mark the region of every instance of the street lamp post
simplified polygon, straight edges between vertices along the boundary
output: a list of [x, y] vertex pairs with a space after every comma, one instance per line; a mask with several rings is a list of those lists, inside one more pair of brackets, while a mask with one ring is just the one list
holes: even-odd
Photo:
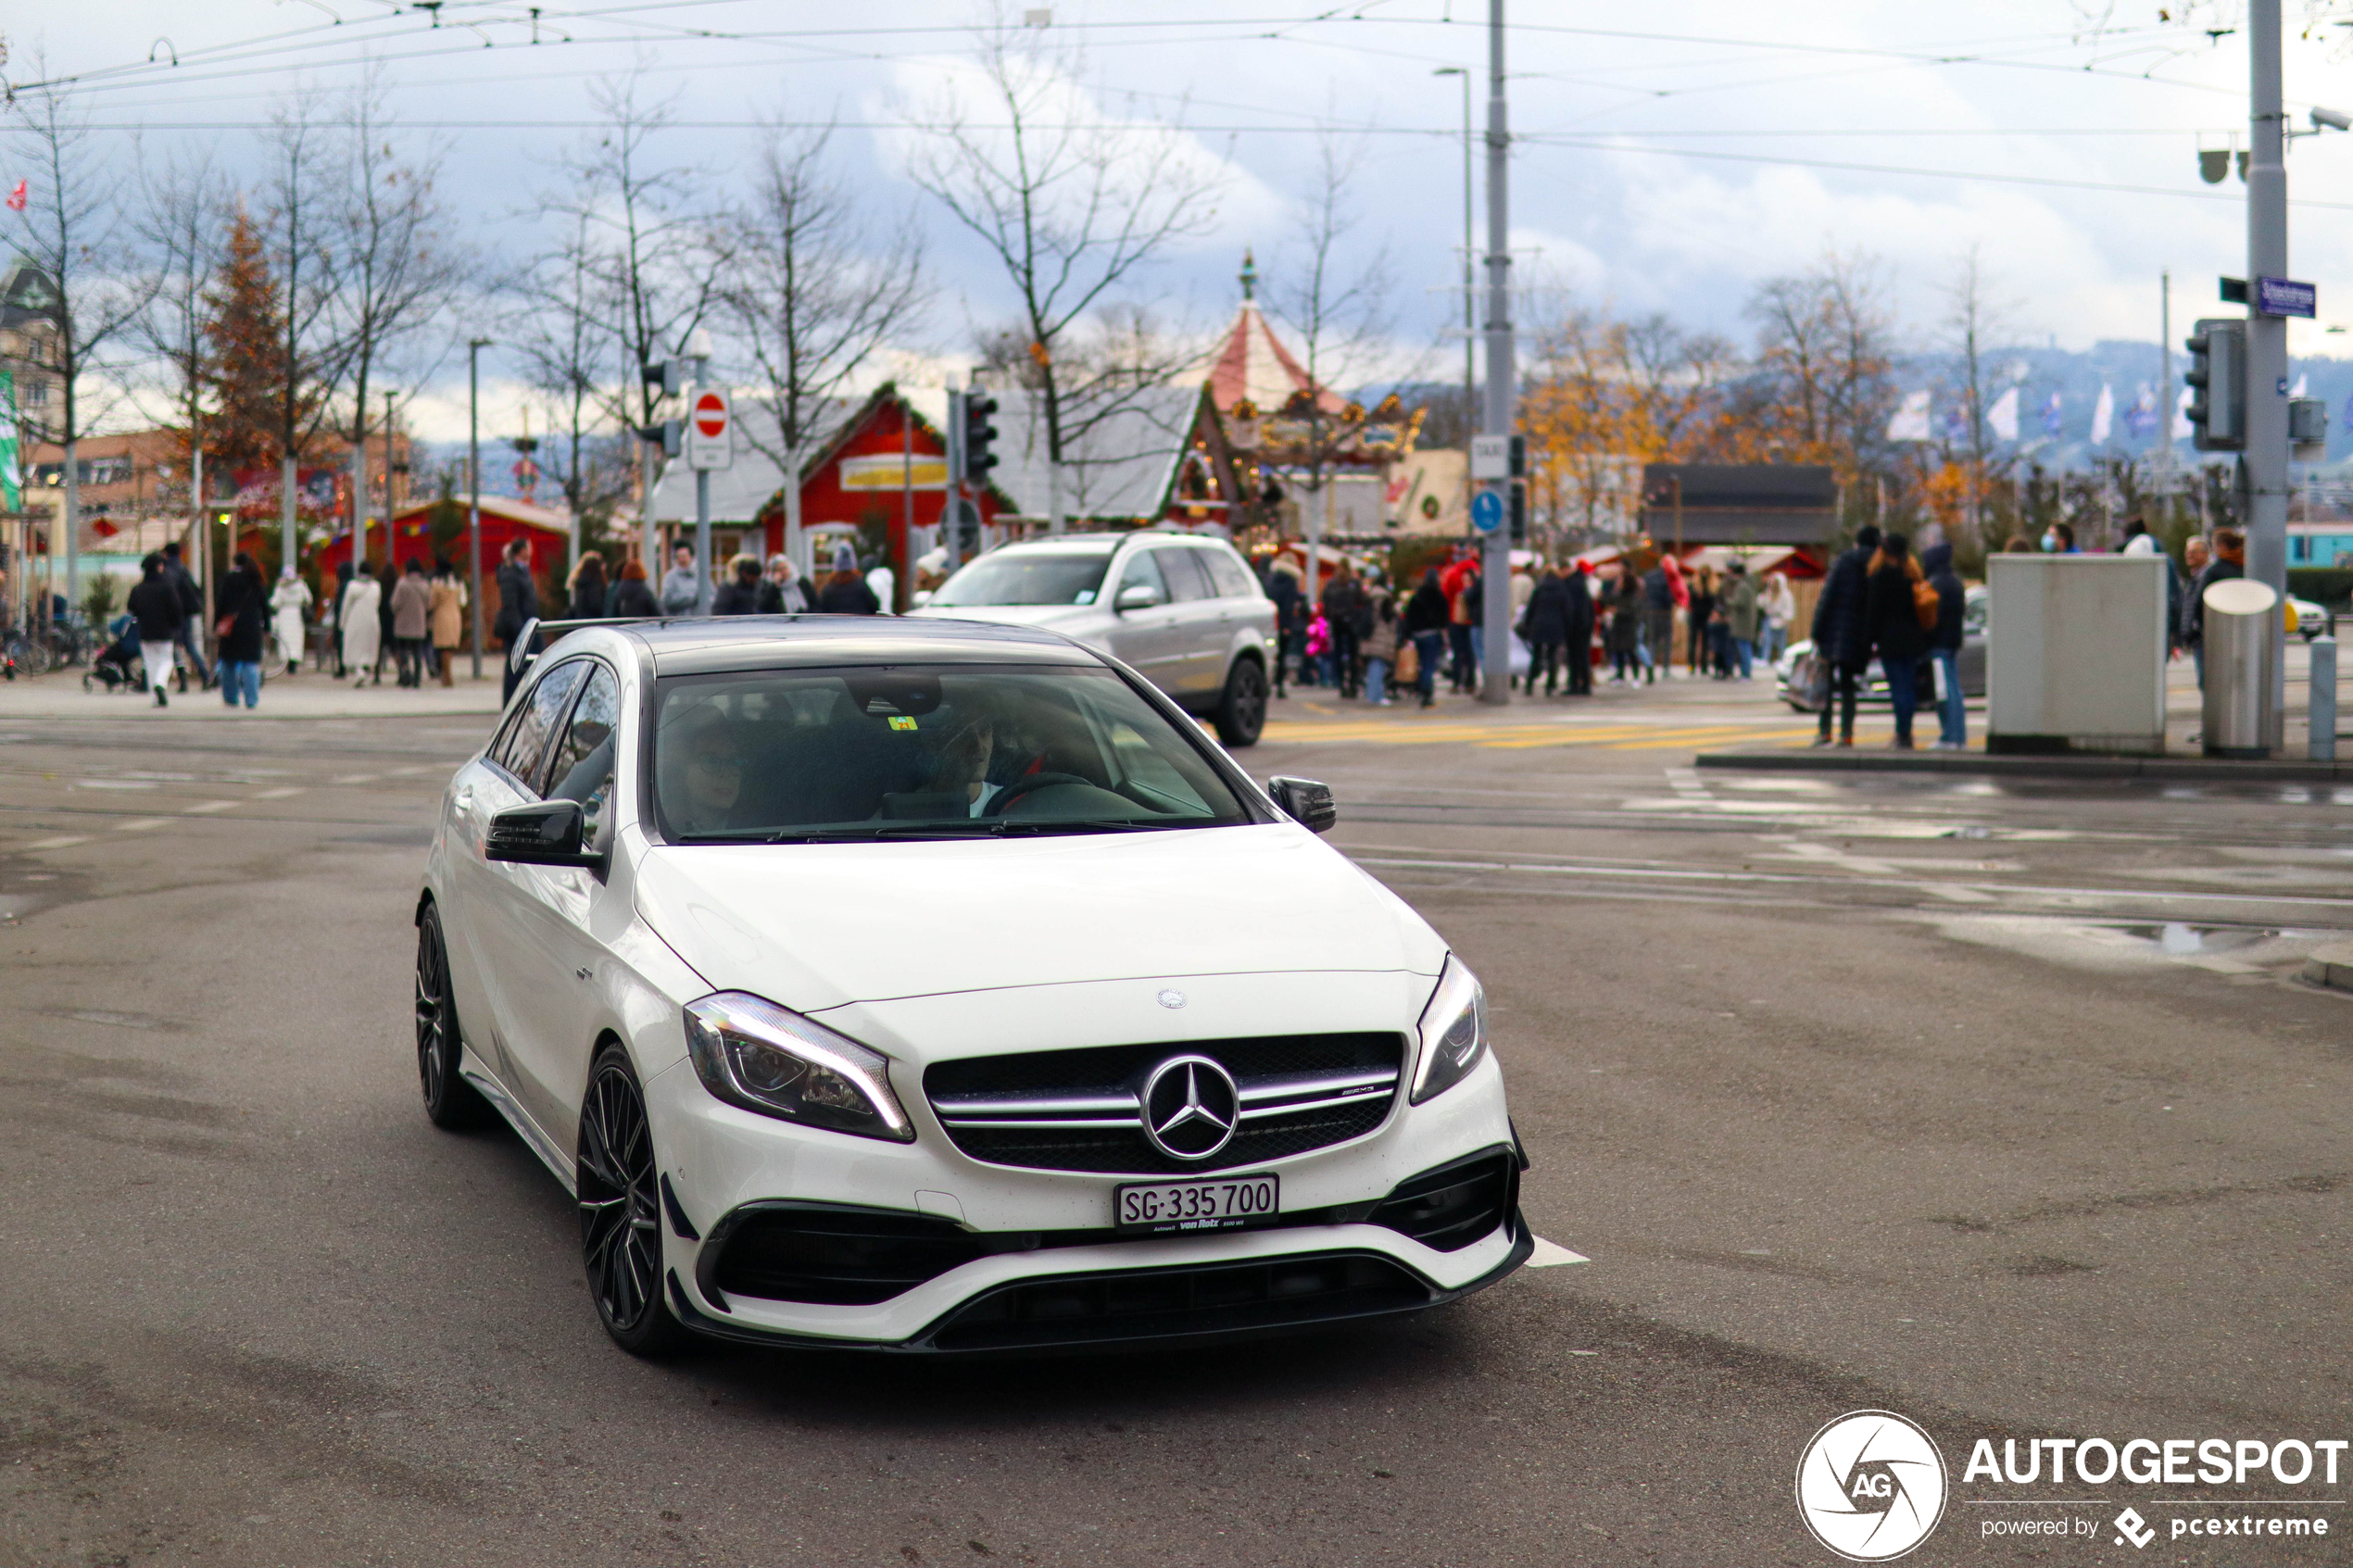
[[[1510, 307], [1511, 264], [1508, 228], [1508, 180], [1509, 137], [1506, 96], [1504, 0], [1490, 0], [1490, 92], [1487, 126], [1488, 316], [1487, 398], [1481, 427], [1484, 433], [1508, 437], [1516, 423], [1515, 347]], [[1511, 596], [1510, 563], [1512, 542], [1508, 526], [1499, 526], [1485, 537], [1482, 568], [1484, 666], [1478, 700], [1494, 706], [1510, 702]], [[1512, 479], [1504, 480], [1504, 498], [1508, 502]]]
[[480, 482], [478, 419], [478, 355], [480, 347], [491, 345], [492, 339], [475, 338], [469, 340], [469, 521], [470, 589], [472, 600], [472, 678], [478, 680], [482, 677], [482, 656], [484, 630], [479, 498]]

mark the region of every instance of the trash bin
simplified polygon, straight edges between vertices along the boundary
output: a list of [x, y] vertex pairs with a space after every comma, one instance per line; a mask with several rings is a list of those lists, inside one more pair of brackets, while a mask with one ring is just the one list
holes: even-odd
[[2280, 647], [2280, 597], [2268, 585], [2241, 577], [2214, 583], [2203, 590], [2202, 600], [2205, 671], [2202, 732], [2203, 750], [2208, 756], [2239, 759], [2260, 759], [2270, 757], [2272, 748], [2266, 711], [2276, 683], [2275, 662]]

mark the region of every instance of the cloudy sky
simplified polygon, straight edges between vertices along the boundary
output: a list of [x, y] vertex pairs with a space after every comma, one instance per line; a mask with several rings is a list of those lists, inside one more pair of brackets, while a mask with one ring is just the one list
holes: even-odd
[[[2155, 8], [2048, 0], [1936, 7], [1864, 0], [1652, 7], [1522, 0], [1508, 35], [1514, 122], [1513, 238], [1527, 270], [1580, 299], [1744, 334], [1740, 307], [1755, 282], [1838, 249], [1881, 257], [1906, 335], [1932, 345], [1956, 261], [1973, 245], [2020, 342], [2078, 346], [2110, 338], [2156, 341], [2159, 270], [2174, 272], [2176, 329], [2213, 298], [2213, 277], [2244, 270], [2242, 186], [2200, 182], [2196, 151], [2245, 144], [2246, 52], [2233, 6], [2164, 24]], [[212, 141], [231, 169], [253, 167], [257, 128], [289, 90], [342, 87], [372, 57], [410, 134], [447, 144], [446, 191], [485, 251], [519, 257], [538, 239], [530, 210], [566, 143], [584, 135], [593, 79], [638, 67], [688, 124], [665, 133], [670, 157], [708, 167], [722, 185], [747, 166], [752, 120], [840, 119], [843, 169], [880, 210], [912, 209], [929, 228], [942, 301], [921, 348], [954, 359], [1009, 303], [986, 263], [906, 179], [907, 115], [951, 86], [982, 11], [964, 0], [905, 0], [866, 8], [782, 0], [558, 0], [540, 6], [447, 0], [437, 12], [374, 0], [90, 0], [18, 13], [33, 26], [8, 33], [10, 80], [68, 76], [125, 158], [185, 139]], [[1255, 246], [1263, 273], [1281, 270], [1326, 131], [1360, 144], [1358, 257], [1389, 247], [1400, 345], [1416, 354], [1438, 341], [1452, 304], [1461, 210], [1461, 82], [1431, 74], [1448, 64], [1485, 69], [1484, 12], [1475, 0], [1371, 0], [1330, 9], [1313, 0], [1205, 0], [1182, 7], [1133, 0], [1060, 0], [1039, 42], [1076, 66], [1066, 94], [1074, 113], [1182, 125], [1191, 164], [1222, 181], [1216, 222], [1133, 292], [1172, 319], [1203, 325], [1230, 313], [1241, 249]], [[2353, 135], [2299, 140], [2290, 158], [2295, 272], [2319, 283], [2322, 322], [2353, 310], [2331, 258], [2353, 252]], [[2314, 102], [2353, 107], [2347, 30], [2290, 2], [2287, 95], [2298, 120]], [[460, 417], [446, 396], [426, 411], [430, 428]], [[2298, 353], [2328, 347], [2318, 328], [2298, 330]]]

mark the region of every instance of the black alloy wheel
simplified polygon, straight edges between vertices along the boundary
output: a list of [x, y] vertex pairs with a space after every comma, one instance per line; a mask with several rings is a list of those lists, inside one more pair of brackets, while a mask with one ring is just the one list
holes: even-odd
[[420, 921], [415, 988], [416, 1042], [421, 1085], [427, 1116], [435, 1126], [453, 1132], [486, 1125], [493, 1114], [487, 1101], [459, 1073], [462, 1047], [444, 935], [436, 906], [428, 906]]
[[584, 1262], [600, 1321], [614, 1342], [634, 1354], [653, 1357], [676, 1348], [684, 1334], [664, 1302], [658, 1170], [641, 1091], [625, 1052], [615, 1043], [605, 1047], [596, 1060], [581, 1117], [575, 1177]]
[[1257, 659], [1246, 657], [1237, 660], [1228, 675], [1221, 702], [1214, 717], [1219, 741], [1232, 749], [1255, 745], [1262, 733], [1267, 710], [1268, 688], [1265, 669]]

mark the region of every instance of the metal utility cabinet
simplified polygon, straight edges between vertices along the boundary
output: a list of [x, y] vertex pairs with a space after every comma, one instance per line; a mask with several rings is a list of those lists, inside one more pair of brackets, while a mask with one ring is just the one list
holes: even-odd
[[1988, 558], [1987, 748], [1990, 753], [2046, 754], [2072, 752], [2156, 755], [2166, 749], [2166, 667], [2171, 645], [2168, 560], [2160, 556], [2000, 554]]

